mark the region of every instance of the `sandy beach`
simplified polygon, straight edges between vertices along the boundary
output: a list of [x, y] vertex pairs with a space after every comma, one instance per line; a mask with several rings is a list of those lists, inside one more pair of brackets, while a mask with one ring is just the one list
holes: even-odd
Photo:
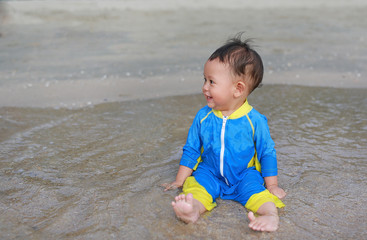
[[[40, 1], [0, 1], [0, 239], [249, 239], [365, 239], [367, 226], [366, 160], [367, 152], [367, 70], [366, 1], [319, 0], [303, 1], [280, 0], [251, 1], [247, 0], [209, 1], [132, 0], [116, 1], [89, 0], [75, 1], [50, 0]], [[248, 226], [247, 211], [239, 203], [217, 199], [218, 207], [202, 216], [196, 224], [187, 225], [177, 219], [170, 203], [181, 190], [163, 191], [161, 184], [174, 181], [188, 132], [196, 112], [206, 104], [201, 94], [204, 64], [210, 54], [231, 36], [242, 31], [253, 40], [265, 66], [264, 86], [254, 91], [248, 99], [251, 105], [266, 116], [277, 153], [279, 185], [286, 190], [285, 208], [279, 211], [280, 227], [276, 233], [253, 232]]]
[[238, 32], [245, 31], [247, 37], [254, 38], [264, 62], [265, 68], [264, 84], [289, 84], [311, 86], [325, 86], [347, 88], [366, 88], [367, 42], [365, 31], [364, 11], [367, 4], [363, 1], [263, 1], [232, 1], [224, 3], [217, 1], [188, 1], [177, 3], [170, 1], [142, 1], [8, 1], [1, 4], [0, 46], [2, 50], [0, 54], [0, 106], [67, 107], [77, 107], [100, 103], [136, 99], [199, 93], [201, 87], [202, 67], [209, 54], [219, 45]]

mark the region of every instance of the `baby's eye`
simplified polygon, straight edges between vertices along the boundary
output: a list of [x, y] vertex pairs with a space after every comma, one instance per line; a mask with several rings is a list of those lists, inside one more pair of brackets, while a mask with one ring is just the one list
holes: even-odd
[[[209, 82], [211, 85], [215, 83], [214, 82], [213, 80], [209, 80]], [[208, 81], [205, 77], [204, 79], [204, 83], [206, 83]]]

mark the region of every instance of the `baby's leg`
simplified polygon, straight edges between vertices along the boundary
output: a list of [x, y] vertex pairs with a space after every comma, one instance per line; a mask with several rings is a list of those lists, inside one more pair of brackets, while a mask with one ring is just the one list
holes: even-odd
[[[284, 207], [284, 204], [275, 196], [265, 189], [264, 185], [264, 180], [259, 172], [254, 169], [247, 169], [247, 173], [245, 177], [238, 186], [238, 192], [239, 194], [235, 200], [239, 201], [241, 203], [248, 209], [251, 211], [248, 215], [250, 222], [249, 227], [254, 230], [259, 231], [275, 231], [278, 229], [279, 221], [277, 207]], [[255, 218], [254, 212], [256, 212], [259, 216]]]
[[178, 196], [175, 197], [175, 201], [172, 202], [172, 205], [177, 217], [186, 223], [193, 223], [197, 221], [201, 214], [205, 212], [207, 210], [206, 209], [202, 203], [192, 197], [194, 196], [190, 193], [186, 195], [182, 194]]
[[270, 232], [275, 231], [278, 229], [279, 221], [278, 212], [276, 207], [274, 203], [272, 202], [267, 202], [260, 206], [260, 207], [257, 211], [258, 217], [255, 217], [253, 212], [249, 212], [248, 217], [250, 221], [249, 227], [254, 230], [257, 231], [266, 231]]
[[[185, 181], [183, 185], [183, 194], [176, 197], [174, 202], [172, 202], [172, 205], [176, 214], [178, 218], [187, 223], [191, 223], [196, 222], [202, 213], [212, 210], [216, 205], [211, 194], [208, 193], [204, 187], [197, 182], [194, 176], [189, 176]], [[211, 180], [209, 178], [207, 181]]]

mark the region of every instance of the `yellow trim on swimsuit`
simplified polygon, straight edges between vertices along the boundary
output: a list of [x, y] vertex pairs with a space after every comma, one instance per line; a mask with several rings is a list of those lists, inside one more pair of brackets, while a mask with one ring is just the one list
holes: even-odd
[[201, 156], [204, 151], [204, 149], [205, 148], [201, 147], [201, 154], [197, 160], [197, 162], [193, 169], [195, 171], [197, 168], [200, 162], [202, 162], [202, 160]]
[[208, 113], [203, 119], [201, 119], [200, 124], [213, 112], [213, 110], [209, 112]]
[[[246, 100], [244, 104], [229, 116], [228, 115], [228, 119], [237, 119], [242, 117], [248, 114], [253, 108], [251, 105], [250, 106], [247, 100]], [[212, 112], [219, 118], [223, 118], [223, 115], [221, 111], [213, 109]]]
[[272, 194], [267, 190], [267, 189], [259, 193], [252, 195], [245, 205], [245, 207], [251, 211], [256, 213], [260, 207], [261, 206], [265, 203], [268, 202], [273, 202], [276, 206], [277, 208], [281, 208], [285, 207], [285, 205], [279, 198]]
[[[260, 172], [261, 172], [261, 165], [257, 157], [256, 144], [255, 140], [254, 142], [255, 146], [255, 152], [253, 157], [250, 161], [247, 166], [247, 168], [254, 166], [255, 166], [256, 170]], [[254, 139], [255, 130], [252, 122], [248, 115], [246, 113], [246, 116], [251, 126], [253, 133], [253, 141]]]
[[209, 211], [218, 205], [213, 201], [213, 200], [212, 196], [208, 193], [204, 187], [199, 184], [193, 176], [189, 176], [186, 180], [183, 186], [183, 194], [188, 195], [186, 194], [191, 193], [193, 194], [193, 198], [197, 200], [203, 204], [205, 208]]
[[261, 165], [257, 157], [257, 153], [256, 148], [255, 146], [255, 153], [253, 157], [250, 161], [247, 166], [247, 168], [255, 166], [256, 170], [260, 172], [261, 174]]

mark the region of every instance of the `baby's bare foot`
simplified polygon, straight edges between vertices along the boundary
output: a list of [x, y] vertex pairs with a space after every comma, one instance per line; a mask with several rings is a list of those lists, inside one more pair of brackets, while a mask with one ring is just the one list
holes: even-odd
[[193, 195], [190, 193], [186, 196], [183, 194], [175, 197], [175, 201], [171, 203], [173, 204], [172, 205], [177, 217], [186, 223], [193, 223], [197, 221], [200, 215], [200, 211], [196, 205], [195, 207], [195, 202], [194, 204], [195, 199], [193, 199]]
[[257, 231], [263, 231], [272, 232], [278, 230], [279, 218], [277, 215], [263, 215], [256, 217], [255, 217], [253, 212], [249, 212], [248, 217], [250, 221], [249, 227], [254, 230]]

